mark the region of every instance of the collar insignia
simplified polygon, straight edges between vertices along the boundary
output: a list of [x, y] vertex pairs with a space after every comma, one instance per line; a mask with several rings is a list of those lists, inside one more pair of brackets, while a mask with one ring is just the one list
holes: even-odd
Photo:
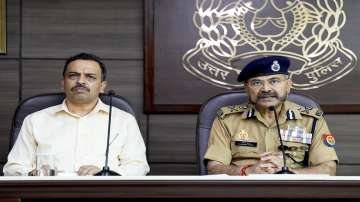
[[290, 120], [296, 120], [295, 113], [295, 112], [290, 109], [286, 112], [287, 119]]
[[254, 117], [255, 115], [255, 110], [252, 108], [250, 108], [247, 113], [247, 116], [246, 116], [248, 119]]

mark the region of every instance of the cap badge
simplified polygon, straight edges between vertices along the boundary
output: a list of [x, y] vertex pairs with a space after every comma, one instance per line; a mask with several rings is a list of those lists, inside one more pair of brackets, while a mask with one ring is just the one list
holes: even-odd
[[272, 65], [271, 66], [271, 70], [275, 72], [279, 71], [280, 70], [280, 66], [278, 61], [276, 60], [274, 60]]

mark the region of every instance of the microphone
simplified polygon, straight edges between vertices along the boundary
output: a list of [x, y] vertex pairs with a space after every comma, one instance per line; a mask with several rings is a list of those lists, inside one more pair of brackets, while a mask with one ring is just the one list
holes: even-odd
[[281, 170], [277, 172], [274, 173], [276, 174], [294, 174], [294, 172], [290, 171], [287, 166], [286, 162], [285, 149], [283, 143], [282, 136], [281, 138], [280, 128], [279, 126], [277, 114], [274, 106], [270, 106], [269, 109], [269, 110], [274, 112], [275, 119], [276, 123], [277, 130], [280, 142], [280, 145], [283, 157], [283, 166]]
[[108, 161], [109, 145], [110, 133], [111, 123], [112, 105], [112, 96], [116, 95], [114, 94], [116, 93], [112, 90], [109, 90], [108, 94], [109, 96], [109, 108], [108, 125], [107, 141], [106, 150], [106, 154], [105, 152], [106, 157], [105, 161], [105, 165], [102, 170], [95, 174], [95, 176], [118, 176], [120, 175], [116, 172], [111, 170], [110, 169], [108, 165]]

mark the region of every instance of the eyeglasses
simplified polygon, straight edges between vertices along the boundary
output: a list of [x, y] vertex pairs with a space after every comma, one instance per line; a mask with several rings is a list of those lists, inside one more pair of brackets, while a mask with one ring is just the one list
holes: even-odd
[[281, 85], [284, 81], [289, 80], [286, 78], [287, 79], [276, 78], [272, 78], [267, 80], [253, 79], [248, 81], [249, 85], [254, 88], [259, 88], [265, 86], [265, 82], [266, 83], [271, 86], [273, 87], [277, 87]]

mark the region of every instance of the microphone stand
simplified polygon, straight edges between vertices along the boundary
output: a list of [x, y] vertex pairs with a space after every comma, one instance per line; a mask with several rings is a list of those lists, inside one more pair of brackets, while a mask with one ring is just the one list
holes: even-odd
[[285, 148], [284, 150], [283, 142], [280, 131], [280, 129], [278, 121], [277, 113], [274, 106], [269, 107], [269, 110], [274, 111], [274, 113], [277, 129], [278, 134], [280, 141], [281, 149], [283, 157], [283, 164], [284, 164], [281, 170], [277, 172], [274, 173], [277, 174], [295, 174], [295, 173], [289, 170], [286, 163]]
[[106, 155], [105, 164], [105, 165], [102, 170], [95, 174], [95, 176], [118, 176], [120, 175], [116, 172], [111, 170], [110, 169], [108, 165], [108, 161], [109, 145], [110, 133], [111, 123], [112, 105], [112, 96], [116, 94], [115, 93], [113, 90], [109, 90], [108, 94], [109, 96], [110, 101], [109, 102], [109, 109], [108, 128], [107, 139], [106, 152], [105, 157]]

